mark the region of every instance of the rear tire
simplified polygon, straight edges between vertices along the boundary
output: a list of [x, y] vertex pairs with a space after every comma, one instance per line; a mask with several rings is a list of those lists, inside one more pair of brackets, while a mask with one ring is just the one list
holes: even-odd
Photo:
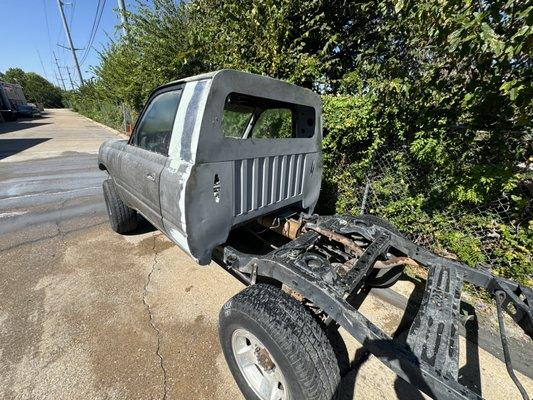
[[[278, 395], [271, 398], [293, 400], [303, 399], [316, 400], [330, 400], [336, 398], [340, 381], [340, 373], [335, 354], [325, 333], [318, 323], [304, 306], [284, 292], [273, 286], [265, 284], [256, 284], [247, 288], [228, 301], [222, 308], [219, 318], [219, 335], [222, 348], [229, 367], [244, 397], [249, 400], [266, 400], [273, 394], [267, 389], [262, 393], [261, 388], [271, 388]], [[262, 387], [263, 379], [267, 381]]]
[[368, 286], [375, 288], [387, 288], [392, 286], [399, 280], [403, 273], [405, 266], [401, 265], [389, 268], [374, 269], [370, 275], [367, 281]]
[[123, 234], [134, 230], [137, 226], [137, 212], [133, 209], [125, 205], [118, 195], [114, 183], [112, 179], [108, 179], [103, 182], [103, 192], [110, 223], [112, 230], [118, 233]]

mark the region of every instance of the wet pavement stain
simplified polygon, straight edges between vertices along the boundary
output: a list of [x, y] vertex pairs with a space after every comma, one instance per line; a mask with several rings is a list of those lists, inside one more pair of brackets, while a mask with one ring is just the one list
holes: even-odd
[[154, 255], [154, 248], [158, 253], [176, 246], [167, 239], [160, 233], [154, 233], [153, 235], [145, 238], [140, 241], [135, 247], [135, 254], [139, 256]]

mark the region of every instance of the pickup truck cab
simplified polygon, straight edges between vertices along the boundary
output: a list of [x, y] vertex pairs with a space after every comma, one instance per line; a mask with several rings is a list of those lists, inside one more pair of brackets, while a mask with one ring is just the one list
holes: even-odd
[[[430, 396], [439, 399], [482, 399], [478, 390], [459, 381], [459, 334], [461, 293], [464, 282], [486, 290], [496, 303], [504, 357], [508, 372], [525, 400], [529, 397], [513, 372], [502, 312], [507, 312], [526, 334], [533, 338], [533, 291], [528, 287], [493, 275], [485, 268], [472, 268], [461, 262], [441, 257], [411, 242], [387, 222], [371, 215], [347, 216], [321, 216], [312, 213], [320, 192], [322, 169], [320, 144], [322, 136], [320, 97], [312, 91], [271, 78], [230, 70], [222, 70], [169, 83], [154, 90], [140, 115], [129, 140], [110, 140], [100, 147], [98, 166], [110, 174], [103, 184], [104, 196], [112, 229], [121, 234], [135, 229], [139, 212], [201, 265], [213, 260], [248, 286], [222, 306], [219, 318], [219, 338], [228, 365], [246, 400], [331, 400], [338, 396], [342, 364], [332, 344], [339, 336], [337, 329], [342, 327], [393, 372]], [[426, 287], [418, 310], [406, 332], [390, 337], [357, 310], [370, 288], [389, 286], [397, 281], [406, 265], [427, 269]]]
[[[108, 171], [113, 181], [114, 189], [125, 205], [141, 214], [200, 264], [209, 264], [214, 247], [225, 242], [232, 227], [262, 215], [288, 207], [311, 213], [317, 201], [320, 190], [322, 166], [320, 146], [321, 140], [321, 101], [318, 95], [309, 90], [266, 77], [230, 70], [223, 70], [176, 81], [158, 88], [152, 93], [134, 128], [129, 140], [110, 140], [102, 145], [99, 154], [99, 167]], [[131, 221], [122, 221], [119, 231], [132, 227]]]

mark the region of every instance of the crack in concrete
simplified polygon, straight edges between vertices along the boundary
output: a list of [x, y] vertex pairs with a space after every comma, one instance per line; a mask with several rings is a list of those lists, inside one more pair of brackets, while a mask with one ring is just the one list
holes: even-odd
[[156, 355], [159, 357], [161, 370], [163, 375], [163, 395], [162, 399], [166, 400], [167, 396], [167, 373], [166, 369], [164, 365], [164, 360], [160, 350], [161, 350], [161, 333], [155, 324], [151, 307], [147, 300], [148, 286], [150, 285], [152, 276], [155, 270], [158, 261], [157, 259], [158, 253], [156, 250], [156, 235], [153, 235], [154, 242], [152, 250], [154, 251], [154, 257], [152, 266], [150, 271], [147, 277], [147, 280], [144, 286], [143, 297], [143, 303], [148, 313], [149, 323], [152, 328], [156, 334], [157, 342]]
[[[24, 246], [55, 238], [60, 236], [60, 231], [56, 221], [55, 223], [57, 232], [52, 235], [39, 238], [31, 240], [14, 245], [7, 247], [0, 247], [0, 251], [7, 251], [19, 248]], [[76, 233], [82, 232], [90, 229], [94, 227], [98, 227], [107, 223], [106, 221], [91, 225], [90, 225], [64, 232], [65, 234]]]
[[56, 234], [50, 237], [58, 237], [58, 235], [60, 239], [63, 244], [66, 244], [65, 239], [65, 232], [63, 232], [60, 226], [60, 221], [56, 220], [57, 221], [54, 221], [57, 228], [57, 234]]
[[68, 200], [69, 199], [64, 199], [61, 203], [59, 207], [59, 214], [58, 218], [54, 221], [55, 225], [57, 226], [58, 234], [53, 236], [59, 236], [60, 240], [65, 244], [66, 244], [65, 238], [66, 232], [64, 232], [61, 228], [60, 224], [62, 215], [62, 212]]

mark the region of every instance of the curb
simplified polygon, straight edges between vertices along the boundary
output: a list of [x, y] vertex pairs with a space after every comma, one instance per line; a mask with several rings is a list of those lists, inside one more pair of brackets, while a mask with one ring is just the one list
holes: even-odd
[[99, 126], [112, 132], [116, 135], [124, 139], [129, 139], [130, 136], [129, 136], [122, 132], [108, 126], [97, 121], [91, 119], [83, 115], [72, 110], [74, 112], [91, 122]]

